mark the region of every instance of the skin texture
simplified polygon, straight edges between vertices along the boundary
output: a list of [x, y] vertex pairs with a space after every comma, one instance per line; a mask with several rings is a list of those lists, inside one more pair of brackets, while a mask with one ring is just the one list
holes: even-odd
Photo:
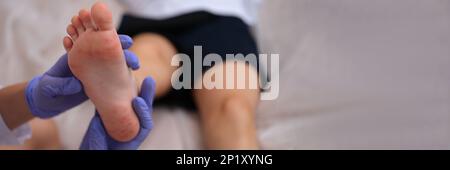
[[74, 75], [82, 82], [86, 94], [96, 106], [98, 112], [109, 135], [115, 140], [124, 142], [133, 139], [137, 134], [139, 130], [139, 123], [132, 107], [131, 102], [137, 95], [137, 90], [136, 83], [127, 66], [124, 58], [119, 38], [113, 26], [111, 13], [105, 4], [101, 3], [96, 3], [92, 8], [90, 12], [86, 10], [80, 10], [79, 15], [72, 18], [72, 24], [68, 27], [67, 32], [71, 37], [72, 43], [65, 38], [64, 43], [65, 48], [69, 51], [69, 66]]

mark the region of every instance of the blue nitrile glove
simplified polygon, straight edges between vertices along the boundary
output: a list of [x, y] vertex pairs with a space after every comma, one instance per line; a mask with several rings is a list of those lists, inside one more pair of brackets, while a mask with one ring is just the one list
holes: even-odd
[[[26, 99], [30, 110], [35, 117], [44, 118], [50, 118], [78, 105], [87, 100], [87, 97], [84, 92], [80, 81], [74, 77], [68, 65], [68, 57], [65, 53], [47, 72], [42, 75], [36, 77], [31, 80], [26, 88]], [[137, 56], [133, 53], [127, 50], [132, 45], [133, 41], [129, 36], [123, 35], [119, 35], [127, 65], [132, 69], [135, 70], [139, 68], [139, 61]]]
[[108, 135], [105, 129], [101, 119], [97, 111], [96, 112], [81, 143], [80, 148], [82, 150], [133, 150], [137, 149], [149, 134], [151, 130], [153, 125], [152, 120], [152, 108], [153, 100], [155, 92], [155, 84], [154, 80], [150, 76], [143, 81], [139, 97], [137, 97], [132, 101], [132, 105], [136, 113], [140, 123], [140, 129], [138, 134], [135, 138], [128, 142], [118, 142]]

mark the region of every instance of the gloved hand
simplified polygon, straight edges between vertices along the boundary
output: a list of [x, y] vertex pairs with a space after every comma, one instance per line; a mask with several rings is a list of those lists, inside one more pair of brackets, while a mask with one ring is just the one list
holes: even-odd
[[[26, 97], [27, 103], [33, 115], [40, 118], [50, 118], [59, 114], [73, 107], [78, 105], [87, 100], [87, 97], [84, 92], [80, 81], [74, 77], [68, 65], [68, 57], [65, 53], [47, 72], [32, 79], [29, 83], [26, 89]], [[131, 37], [124, 35], [119, 35], [127, 65], [133, 70], [137, 70], [139, 67], [139, 62], [137, 56], [131, 52], [127, 50], [133, 43]]]
[[91, 122], [80, 146], [80, 150], [134, 150], [138, 148], [148, 135], [151, 130], [153, 125], [152, 120], [152, 108], [153, 100], [155, 92], [155, 84], [154, 80], [150, 76], [143, 81], [139, 97], [136, 97], [132, 102], [133, 107], [136, 113], [140, 123], [140, 130], [138, 134], [135, 138], [128, 142], [120, 142], [116, 141], [108, 135], [105, 129], [101, 119], [97, 111], [91, 121]]

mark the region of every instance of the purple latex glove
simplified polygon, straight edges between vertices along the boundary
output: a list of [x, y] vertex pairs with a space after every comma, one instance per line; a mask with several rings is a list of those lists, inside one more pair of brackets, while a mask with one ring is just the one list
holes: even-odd
[[132, 105], [136, 113], [140, 123], [140, 129], [138, 134], [135, 138], [128, 142], [119, 142], [110, 137], [107, 133], [105, 129], [101, 119], [98, 113], [96, 112], [91, 122], [80, 146], [80, 150], [133, 150], [137, 149], [149, 134], [151, 130], [153, 125], [152, 120], [152, 108], [153, 100], [155, 92], [155, 84], [154, 80], [150, 76], [143, 81], [141, 89], [140, 95], [133, 100]]
[[[65, 53], [47, 72], [32, 79], [29, 83], [26, 89], [26, 97], [27, 103], [33, 115], [40, 118], [51, 118], [67, 110], [80, 104], [88, 99], [83, 90], [81, 82], [75, 78], [68, 66], [68, 57]], [[129, 36], [123, 35], [119, 35], [127, 65], [133, 70], [137, 70], [139, 67], [139, 62], [138, 57], [126, 49], [130, 48], [133, 42]]]

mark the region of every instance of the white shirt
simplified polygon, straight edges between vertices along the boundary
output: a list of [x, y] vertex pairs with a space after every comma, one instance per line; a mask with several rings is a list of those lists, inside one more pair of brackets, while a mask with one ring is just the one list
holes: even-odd
[[[16, 145], [23, 144], [23, 142], [31, 137], [31, 129], [28, 124], [25, 124], [17, 128], [12, 130], [7, 127], [0, 113], [0, 145]], [[1, 85], [0, 88], [1, 90]]]
[[233, 16], [240, 18], [249, 25], [253, 25], [256, 21], [259, 7], [261, 0], [118, 0], [127, 8], [127, 13], [140, 17], [145, 17], [155, 19], [163, 19], [195, 11], [205, 10], [214, 14], [220, 15]]

